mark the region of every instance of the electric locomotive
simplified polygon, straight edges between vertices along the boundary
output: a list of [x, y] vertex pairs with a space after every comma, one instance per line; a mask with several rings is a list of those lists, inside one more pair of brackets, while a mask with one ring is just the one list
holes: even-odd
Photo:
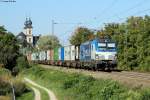
[[94, 39], [94, 40], [86, 42], [80, 45], [80, 61], [83, 66], [86, 67], [90, 68], [95, 70], [98, 69], [106, 70], [113, 69], [117, 66], [117, 54], [116, 43], [108, 39]]

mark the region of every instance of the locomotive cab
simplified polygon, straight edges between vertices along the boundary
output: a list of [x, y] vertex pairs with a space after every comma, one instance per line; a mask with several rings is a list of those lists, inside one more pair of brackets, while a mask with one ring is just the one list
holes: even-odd
[[116, 53], [117, 55], [116, 43], [112, 41], [104, 39], [102, 40], [95, 39], [97, 40], [93, 40], [91, 43], [91, 60], [92, 58], [95, 62], [96, 67], [99, 69], [114, 69], [116, 67], [117, 63], [117, 58]]

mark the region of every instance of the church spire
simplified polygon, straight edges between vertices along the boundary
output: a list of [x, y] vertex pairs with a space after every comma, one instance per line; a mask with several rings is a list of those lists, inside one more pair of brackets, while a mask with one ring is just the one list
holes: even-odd
[[32, 22], [30, 18], [26, 18], [26, 20], [24, 24], [25, 25], [24, 29], [31, 28], [32, 28]]
[[30, 18], [26, 18], [26, 20], [24, 24], [25, 25], [24, 30], [24, 34], [25, 32], [27, 42], [33, 45], [33, 37], [32, 30], [33, 26], [32, 28], [32, 22]]

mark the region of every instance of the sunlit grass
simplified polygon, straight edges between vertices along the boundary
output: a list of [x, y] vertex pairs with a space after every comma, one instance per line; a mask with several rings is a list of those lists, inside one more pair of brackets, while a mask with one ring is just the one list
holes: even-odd
[[24, 74], [24, 76], [26, 76], [31, 79], [37, 82], [37, 83], [50, 89], [54, 92], [59, 100], [149, 100], [150, 98], [150, 93], [149, 91], [150, 89], [145, 90], [140, 88], [141, 87], [137, 88], [131, 89], [120, 84], [119, 83], [112, 80], [96, 79], [90, 76], [85, 76], [81, 74], [73, 73], [67, 73], [50, 69], [49, 70], [36, 66], [35, 66], [30, 69], [25, 71]]

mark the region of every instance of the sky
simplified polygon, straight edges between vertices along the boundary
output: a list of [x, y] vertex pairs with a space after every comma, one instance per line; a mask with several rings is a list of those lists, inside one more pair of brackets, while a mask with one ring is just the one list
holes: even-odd
[[118, 23], [124, 22], [128, 17], [133, 16], [139, 16], [150, 15], [150, 0], [17, 0], [15, 1], [17, 2], [13, 3], [0, 2], [0, 26], [4, 25], [7, 30], [15, 34], [16, 35], [22, 31], [24, 27], [24, 23], [26, 19], [26, 17], [30, 17], [33, 23], [33, 34], [35, 35], [39, 35], [39, 34], [43, 35], [52, 34], [52, 20], [54, 20], [57, 24], [54, 25], [54, 34], [59, 38], [62, 45], [70, 44], [69, 43], [69, 39], [73, 33], [74, 30], [78, 27], [82, 26], [86, 27], [90, 29], [95, 29], [97, 30], [103, 28], [103, 26], [107, 23], [115, 22]]

